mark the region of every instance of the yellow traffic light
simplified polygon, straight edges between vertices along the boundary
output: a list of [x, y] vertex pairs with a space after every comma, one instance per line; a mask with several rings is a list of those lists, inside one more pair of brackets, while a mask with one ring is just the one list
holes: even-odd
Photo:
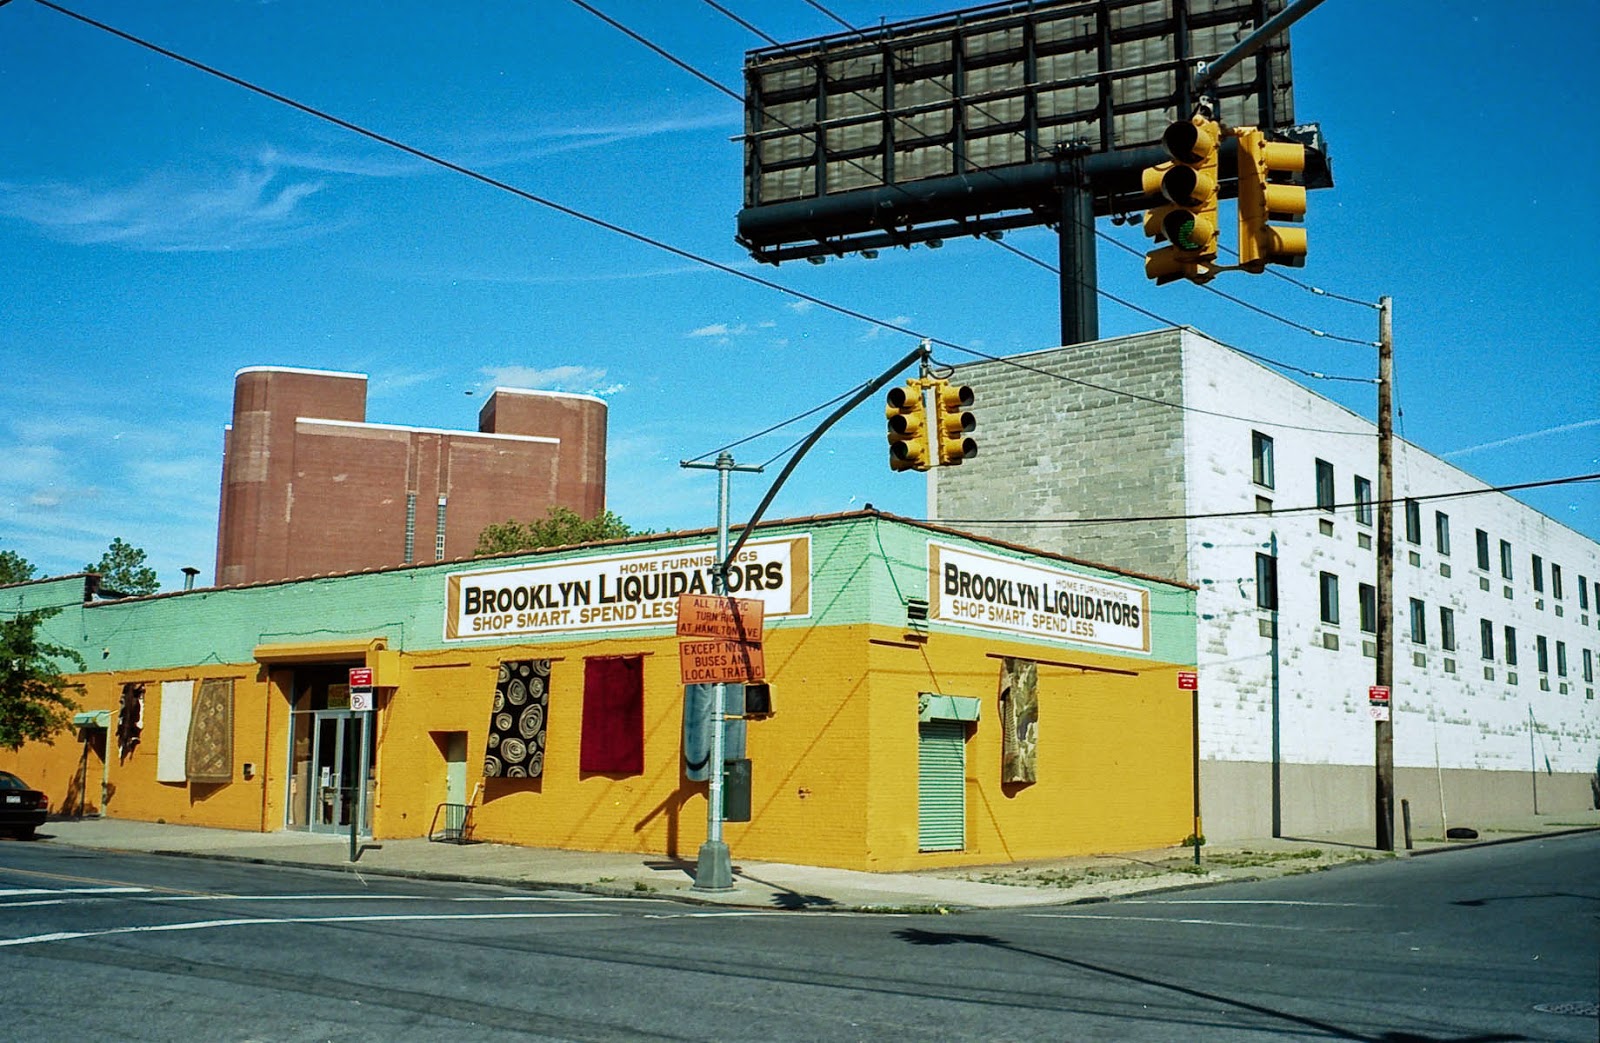
[[907, 384], [890, 389], [886, 401], [890, 465], [892, 471], [916, 470], [927, 471], [931, 465], [928, 425], [921, 381], [908, 379]]
[[1239, 266], [1258, 274], [1270, 263], [1296, 267], [1303, 266], [1307, 250], [1307, 232], [1303, 227], [1271, 225], [1270, 219], [1301, 218], [1306, 212], [1306, 189], [1298, 185], [1272, 183], [1273, 174], [1300, 172], [1305, 169], [1306, 151], [1302, 145], [1267, 141], [1263, 132], [1255, 128], [1240, 128], [1235, 133], [1238, 139], [1238, 192]]
[[1166, 201], [1146, 211], [1144, 230], [1147, 235], [1170, 244], [1146, 255], [1146, 274], [1160, 285], [1181, 277], [1203, 283], [1213, 276], [1211, 263], [1218, 253], [1218, 147], [1222, 129], [1213, 121], [1199, 118], [1171, 124], [1162, 135], [1162, 145], [1172, 160], [1142, 171], [1142, 187], [1147, 198]]
[[934, 385], [935, 406], [937, 415], [938, 461], [939, 465], [957, 465], [977, 455], [977, 443], [969, 434], [976, 429], [976, 418], [968, 409], [976, 399], [970, 386], [953, 384], [941, 378]]

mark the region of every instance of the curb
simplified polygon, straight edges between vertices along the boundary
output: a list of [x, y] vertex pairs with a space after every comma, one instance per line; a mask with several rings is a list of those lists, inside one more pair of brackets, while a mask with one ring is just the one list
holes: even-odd
[[1484, 839], [1452, 843], [1448, 841], [1441, 846], [1412, 850], [1404, 853], [1406, 857], [1418, 857], [1452, 851], [1495, 846], [1534, 840], [1575, 835], [1600, 831], [1600, 826], [1580, 826], [1566, 829], [1522, 834], [1491, 839]]
[[296, 861], [251, 855], [172, 849], [134, 849], [87, 846], [52, 840], [62, 846], [82, 850], [102, 851], [128, 855], [146, 855], [170, 858], [185, 858], [309, 871], [502, 887], [527, 891], [563, 891], [616, 899], [670, 901], [703, 907], [725, 907], [769, 910], [783, 912], [803, 911], [824, 912], [867, 910], [871, 907], [859, 907], [780, 909], [768, 904], [748, 901], [719, 901], [679, 892], [619, 890], [591, 884], [530, 880], [429, 870], [385, 867], [360, 867], [359, 862], [338, 864]]

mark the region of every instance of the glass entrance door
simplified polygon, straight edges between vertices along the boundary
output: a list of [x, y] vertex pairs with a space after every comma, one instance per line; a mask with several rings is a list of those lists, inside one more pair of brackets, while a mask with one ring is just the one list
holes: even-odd
[[348, 833], [359, 799], [357, 788], [361, 761], [361, 719], [345, 710], [327, 710], [314, 712], [309, 783], [306, 794], [309, 801], [305, 820], [311, 832]]

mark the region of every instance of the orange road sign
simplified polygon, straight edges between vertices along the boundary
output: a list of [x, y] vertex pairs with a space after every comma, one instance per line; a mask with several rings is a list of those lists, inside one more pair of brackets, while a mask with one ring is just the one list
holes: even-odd
[[679, 596], [677, 604], [677, 634], [681, 637], [719, 638], [730, 641], [758, 644], [762, 641], [765, 603], [758, 599], [744, 599], [718, 595], [701, 595], [685, 594]]
[[712, 639], [708, 640], [687, 640], [680, 642], [680, 671], [683, 685], [726, 682], [748, 683], [763, 680], [765, 676], [763, 651], [759, 644], [725, 640]]

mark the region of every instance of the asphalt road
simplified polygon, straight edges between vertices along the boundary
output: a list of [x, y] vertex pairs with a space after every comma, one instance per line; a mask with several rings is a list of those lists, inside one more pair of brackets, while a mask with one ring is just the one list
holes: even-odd
[[630, 900], [79, 850], [39, 843], [0, 843], [0, 1038], [11, 1040], [904, 1040], [1353, 1040], [1390, 1041], [1596, 1040], [1596, 1018], [1540, 1011], [1538, 1005], [1595, 1004], [1600, 986], [1600, 834], [1586, 834], [1349, 867], [1319, 874], [1095, 904], [945, 916], [862, 915], [696, 907], [646, 897]]

